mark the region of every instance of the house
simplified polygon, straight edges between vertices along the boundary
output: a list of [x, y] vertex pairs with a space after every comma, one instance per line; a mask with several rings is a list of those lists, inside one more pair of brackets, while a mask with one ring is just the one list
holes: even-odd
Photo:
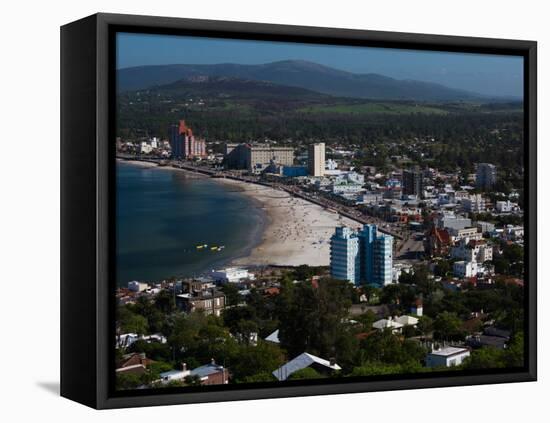
[[433, 351], [427, 354], [426, 359], [426, 367], [451, 367], [461, 365], [466, 358], [470, 356], [470, 351], [468, 348], [462, 347], [446, 346], [448, 347], [434, 349]]
[[205, 290], [205, 291], [180, 294], [176, 296], [176, 302], [177, 306], [188, 313], [199, 310], [202, 310], [205, 314], [210, 315], [220, 316], [222, 311], [225, 307], [225, 296], [222, 292], [215, 289]]
[[180, 370], [175, 369], [160, 373], [160, 381], [164, 384], [172, 382], [182, 382], [185, 378], [185, 377], [189, 376], [191, 372], [187, 368], [186, 363], [182, 363], [182, 369]]
[[484, 329], [483, 333], [471, 336], [467, 338], [467, 344], [473, 348], [477, 348], [485, 346], [493, 347], [499, 349], [505, 349], [507, 346], [511, 336], [511, 331], [496, 328], [493, 326], [489, 326]]
[[281, 343], [280, 342], [279, 337], [279, 329], [277, 329], [265, 338], [265, 341], [270, 342], [277, 344]]
[[117, 374], [130, 374], [128, 373], [140, 375], [144, 373], [146, 369], [150, 364], [154, 363], [154, 361], [146, 357], [145, 353], [133, 353], [122, 356], [122, 359], [118, 361], [116, 371]]
[[200, 379], [202, 385], [212, 385], [227, 384], [229, 377], [229, 373], [227, 369], [220, 365], [216, 364], [214, 360], [212, 359], [211, 363], [201, 366], [191, 370], [190, 375], [191, 377], [196, 376]]
[[135, 333], [127, 333], [125, 334], [120, 334], [116, 336], [116, 348], [128, 348], [134, 343], [139, 340], [143, 340], [148, 343], [153, 342], [159, 342], [163, 344], [167, 342], [167, 339], [161, 334], [139, 335]]
[[341, 367], [332, 360], [329, 361], [311, 354], [304, 352], [288, 362], [271, 373], [280, 381], [283, 381], [289, 378], [294, 373], [310, 366], [321, 373], [330, 373], [341, 370]]
[[406, 315], [402, 315], [404, 316], [397, 317], [394, 321], [401, 324], [404, 326], [411, 326], [415, 327], [418, 323], [418, 318]]
[[389, 319], [381, 319], [377, 321], [372, 324], [372, 327], [380, 331], [383, 331], [387, 329], [390, 329], [392, 333], [401, 333], [402, 329], [404, 325], [394, 320], [391, 316], [387, 318]]

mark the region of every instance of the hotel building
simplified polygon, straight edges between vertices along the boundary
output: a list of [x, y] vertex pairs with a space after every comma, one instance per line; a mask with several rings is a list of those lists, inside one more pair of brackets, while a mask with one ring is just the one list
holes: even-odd
[[385, 234], [378, 235], [376, 225], [367, 224], [358, 232], [346, 227], [338, 227], [331, 239], [331, 249], [330, 262], [331, 276], [336, 279], [347, 280], [357, 285], [361, 283], [382, 287], [392, 283], [393, 245], [393, 237]]
[[184, 120], [180, 120], [178, 124], [171, 125], [169, 129], [169, 137], [172, 154], [172, 158], [177, 159], [190, 159], [206, 157], [206, 142], [202, 139], [197, 139], [193, 134], [192, 129], [187, 126]]
[[324, 176], [325, 166], [325, 143], [314, 143], [309, 145], [308, 150], [308, 171], [311, 176], [319, 177]]
[[261, 173], [271, 164], [290, 166], [294, 164], [294, 149], [291, 147], [274, 147], [270, 145], [236, 144], [227, 144], [226, 148], [225, 163], [228, 168], [233, 169], [244, 169], [254, 173]]

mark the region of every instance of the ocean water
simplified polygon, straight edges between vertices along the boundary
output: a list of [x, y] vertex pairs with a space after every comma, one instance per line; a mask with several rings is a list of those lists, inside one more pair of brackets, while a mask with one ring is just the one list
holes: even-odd
[[[196, 178], [181, 171], [155, 167], [150, 168], [117, 161], [116, 174], [116, 275], [118, 286], [125, 286], [130, 280], [151, 281], [161, 280], [172, 276], [187, 277], [207, 274], [210, 270], [228, 263], [235, 258], [245, 256], [260, 240], [266, 218], [265, 213], [254, 200], [244, 195], [235, 188], [207, 178]], [[210, 246], [226, 246], [222, 251], [211, 251]], [[196, 245], [208, 244], [208, 248], [197, 249]]]

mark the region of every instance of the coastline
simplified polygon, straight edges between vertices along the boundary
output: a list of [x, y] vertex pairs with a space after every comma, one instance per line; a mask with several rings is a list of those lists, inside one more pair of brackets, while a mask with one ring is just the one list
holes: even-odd
[[[268, 265], [285, 266], [298, 266], [304, 264], [311, 266], [328, 266], [330, 262], [330, 238], [337, 226], [345, 225], [354, 228], [361, 226], [357, 222], [329, 211], [320, 206], [292, 196], [287, 192], [268, 187], [225, 178], [210, 178], [200, 175], [227, 186], [250, 198], [263, 213], [261, 227], [256, 227], [249, 244], [239, 252], [236, 257], [220, 261], [220, 266], [226, 265], [237, 266], [264, 266]], [[134, 160], [119, 160], [129, 164], [184, 172], [192, 175], [196, 173], [170, 166], [160, 167], [154, 163], [143, 162]]]

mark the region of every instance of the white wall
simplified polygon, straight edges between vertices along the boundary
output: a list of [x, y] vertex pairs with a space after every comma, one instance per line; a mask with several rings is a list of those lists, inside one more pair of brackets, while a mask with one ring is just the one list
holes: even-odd
[[[3, 143], [3, 159], [0, 167], [2, 186], [2, 262], [0, 279], [3, 285], [22, 288], [5, 290], [0, 308], [3, 340], [0, 351], [2, 364], [1, 414], [11, 421], [54, 419], [75, 420], [83, 423], [100, 419], [104, 422], [168, 420], [180, 419], [183, 412], [187, 420], [201, 419], [206, 415], [222, 416], [226, 422], [256, 422], [260, 415], [265, 423], [304, 419], [321, 422], [338, 421], [342, 419], [388, 421], [407, 419], [412, 412], [421, 413], [425, 421], [463, 422], [469, 419], [505, 422], [542, 421], [535, 417], [547, 409], [548, 374], [548, 335], [540, 339], [540, 373], [542, 382], [401, 392], [393, 392], [227, 403], [97, 412], [58, 397], [56, 393], [58, 381], [59, 225], [59, 26], [98, 11], [352, 28], [539, 40], [539, 117], [548, 116], [550, 109], [548, 102], [550, 68], [548, 14], [543, 1], [492, 1], [464, 0], [460, 2], [409, 0], [377, 1], [340, 0], [301, 2], [295, 0], [259, 1], [234, 0], [230, 1], [94, 0], [45, 2], [20, 0], [3, 2], [1, 31], [2, 61], [2, 134], [4, 140], [20, 141], [30, 155], [16, 160]], [[548, 332], [550, 293], [545, 282], [550, 276], [546, 266], [540, 268], [539, 300], [539, 333]], [[540, 168], [540, 211], [550, 208], [550, 165]], [[540, 118], [539, 150], [540, 164], [550, 161], [548, 120]], [[550, 225], [540, 225], [540, 239], [550, 239]], [[550, 254], [550, 248], [541, 245], [541, 257]]]

